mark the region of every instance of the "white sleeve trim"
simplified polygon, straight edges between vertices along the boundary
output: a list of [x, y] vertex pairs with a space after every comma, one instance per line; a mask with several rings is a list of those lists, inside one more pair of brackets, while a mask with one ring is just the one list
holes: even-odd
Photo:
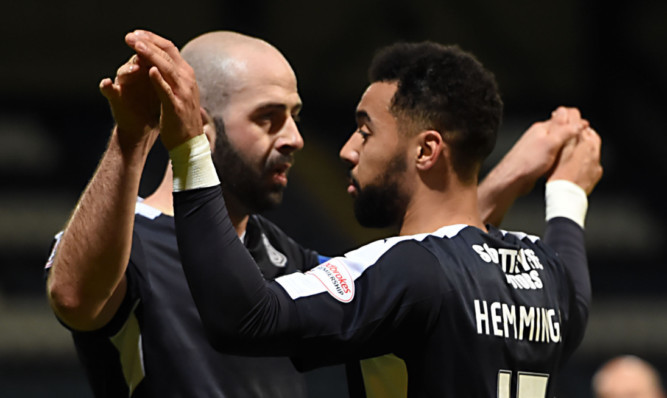
[[584, 228], [586, 214], [588, 205], [587, 196], [584, 190], [576, 184], [566, 180], [556, 180], [547, 183], [545, 190], [546, 212], [546, 220], [548, 221], [556, 217], [565, 217], [575, 222], [583, 228]]
[[207, 137], [203, 134], [199, 134], [168, 152], [172, 162], [173, 178], [173, 192], [214, 186], [220, 184], [211, 156], [210, 146]]

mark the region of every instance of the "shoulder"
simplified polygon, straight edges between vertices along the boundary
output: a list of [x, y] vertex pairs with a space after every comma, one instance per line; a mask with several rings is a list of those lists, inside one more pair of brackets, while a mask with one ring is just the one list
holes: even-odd
[[419, 292], [418, 296], [429, 295], [434, 291], [429, 285], [435, 286], [439, 278], [435, 277], [438, 268], [437, 258], [417, 241], [410, 239], [383, 239], [365, 245], [342, 256], [331, 258], [305, 273], [295, 273], [275, 279], [292, 299], [311, 296], [327, 292], [337, 300], [346, 303], [352, 301], [358, 289], [362, 295], [372, 295], [382, 292], [400, 296], [410, 292]]
[[262, 235], [268, 239], [275, 248], [282, 252], [289, 252], [290, 255], [296, 255], [296, 252], [308, 257], [312, 256], [317, 259], [318, 253], [315, 251], [304, 247], [288, 235], [279, 227], [271, 221], [263, 216], [254, 214], [250, 216], [247, 229], [249, 231], [256, 229]]
[[144, 203], [142, 198], [137, 198], [137, 201], [135, 205], [135, 215], [140, 216], [147, 219], [153, 220], [163, 214], [161, 211], [151, 206]]
[[378, 263], [400, 263], [408, 259], [413, 255], [425, 255], [429, 252], [420, 236], [412, 235], [410, 236], [399, 236], [375, 241], [348, 252], [342, 256], [343, 261], [352, 265], [364, 269]]
[[545, 243], [545, 241], [538, 236], [530, 234], [524, 232], [499, 230], [502, 235], [502, 239], [507, 242], [514, 242], [534, 251], [539, 256], [547, 258], [551, 260], [559, 258], [556, 251], [551, 247]]
[[425, 278], [429, 278], [433, 281], [438, 279], [434, 277], [441, 272], [442, 267], [440, 266], [444, 259], [441, 252], [435, 248], [451, 238], [457, 236], [461, 228], [457, 226], [453, 228], [444, 228], [431, 233], [413, 235], [399, 236], [378, 240], [346, 253], [337, 259], [347, 267], [355, 278], [365, 273], [376, 274], [381, 274], [383, 278], [395, 274], [408, 285], [411, 281], [419, 281]]

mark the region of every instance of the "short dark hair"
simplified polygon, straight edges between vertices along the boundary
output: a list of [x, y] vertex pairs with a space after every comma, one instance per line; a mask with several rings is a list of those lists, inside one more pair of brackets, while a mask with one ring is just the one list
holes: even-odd
[[369, 82], [397, 82], [397, 90], [392, 100], [391, 111], [398, 120], [402, 130], [409, 134], [430, 129], [437, 130], [452, 149], [452, 162], [455, 170], [461, 178], [469, 181], [478, 174], [481, 164], [494, 148], [498, 131], [502, 118], [503, 105], [494, 75], [489, 71], [471, 54], [462, 50], [456, 45], [447, 45], [427, 41], [418, 43], [398, 43], [379, 49], [372, 61], [369, 70]]

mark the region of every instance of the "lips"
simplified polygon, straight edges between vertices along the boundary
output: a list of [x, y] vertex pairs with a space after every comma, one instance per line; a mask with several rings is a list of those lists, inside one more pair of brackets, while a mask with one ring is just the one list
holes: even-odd
[[280, 184], [284, 186], [287, 184], [287, 176], [288, 172], [291, 167], [291, 163], [283, 163], [273, 166], [271, 169], [271, 175], [273, 181]]
[[355, 197], [360, 190], [360, 187], [358, 181], [354, 177], [350, 171], [348, 174], [348, 180], [347, 193]]
[[265, 168], [265, 175], [269, 177], [272, 183], [282, 185], [284, 188], [287, 184], [287, 175], [289, 170], [294, 163], [294, 159], [292, 155], [279, 154], [275, 154], [269, 158]]

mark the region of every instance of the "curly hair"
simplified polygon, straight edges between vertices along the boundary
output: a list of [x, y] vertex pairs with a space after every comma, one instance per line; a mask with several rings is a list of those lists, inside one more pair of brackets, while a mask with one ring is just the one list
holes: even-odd
[[417, 43], [397, 43], [378, 50], [369, 68], [369, 82], [397, 82], [397, 90], [392, 100], [391, 111], [399, 122], [403, 134], [414, 134], [426, 130], [437, 130], [452, 149], [452, 163], [455, 170], [462, 179], [468, 181], [477, 176], [482, 163], [494, 148], [498, 130], [502, 117], [503, 105], [494, 76], [473, 55], [462, 50], [456, 45], [447, 46], [428, 41]]

